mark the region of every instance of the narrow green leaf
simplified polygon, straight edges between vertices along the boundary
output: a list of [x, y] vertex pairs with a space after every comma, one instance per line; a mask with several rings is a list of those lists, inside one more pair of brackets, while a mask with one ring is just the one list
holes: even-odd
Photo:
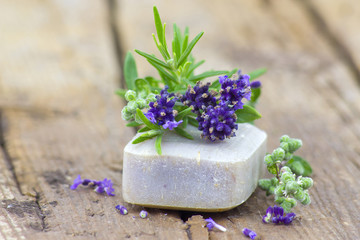
[[161, 66], [170, 70], [172, 70], [172, 68], [166, 63], [155, 57], [151, 55], [146, 53], [139, 50], [135, 50], [135, 52], [149, 60], [150, 60]]
[[188, 71], [186, 77], [189, 77], [194, 70], [205, 62], [205, 60], [200, 60], [202, 61], [197, 62], [199, 63], [193, 64], [190, 66]]
[[230, 79], [233, 75], [234, 74], [239, 70], [236, 68], [228, 72], [228, 74], [227, 74]]
[[251, 99], [250, 101], [255, 104], [256, 103], [258, 99], [261, 94], [261, 88], [255, 88], [250, 90], [252, 91], [251, 95]]
[[146, 126], [142, 128], [137, 131], [139, 133], [145, 132], [151, 130], [149, 127]]
[[188, 117], [186, 116], [182, 119], [183, 121], [183, 122], [180, 127], [183, 129], [187, 129], [186, 128], [188, 124]]
[[137, 109], [137, 115], [145, 125], [151, 129], [160, 129], [160, 126], [156, 125], [151, 122], [150, 121], [144, 114], [140, 109]]
[[292, 156], [294, 157], [285, 164], [285, 165], [289, 167], [296, 175], [301, 176], [299, 175], [306, 177], [310, 176], [312, 173], [312, 169], [309, 163], [304, 159], [298, 156]]
[[142, 124], [135, 122], [137, 121], [133, 121], [126, 124], [127, 127], [137, 127], [142, 125]]
[[203, 32], [200, 33], [191, 41], [177, 63], [176, 68], [177, 68], [183, 64], [186, 60], [187, 58], [190, 54], [193, 48], [202, 36], [205, 33]]
[[194, 139], [192, 135], [191, 135], [183, 129], [181, 128], [176, 128], [174, 129], [177, 134], [188, 139], [192, 140]]
[[128, 90], [122, 89], [118, 89], [115, 91], [115, 95], [116, 94], [121, 97], [125, 99], [125, 95], [127, 91]]
[[229, 72], [227, 71], [209, 71], [205, 72], [201, 74], [193, 76], [189, 78], [189, 81], [195, 83], [198, 81], [209, 77], [216, 76], [224, 74], [226, 74]]
[[267, 69], [265, 68], [259, 68], [261, 69], [257, 69], [253, 71], [248, 74], [250, 77], [250, 82], [254, 80], [267, 72]]
[[164, 38], [164, 33], [161, 20], [159, 13], [155, 5], [153, 8], [153, 9], [155, 25], [158, 37], [160, 43], [164, 44], [163, 40]]
[[166, 78], [176, 83], [178, 83], [178, 82], [175, 77], [170, 74], [164, 69], [160, 66], [155, 63], [154, 61], [148, 60], [149, 63], [159, 71], [159, 73], [163, 74], [161, 75], [168, 77]]
[[150, 85], [147, 80], [140, 78], [139, 78], [135, 80], [135, 85], [136, 89], [138, 92], [142, 91], [146, 91], [144, 92], [149, 93], [151, 89]]
[[178, 121], [182, 119], [190, 113], [191, 113], [192, 108], [190, 107], [187, 108], [180, 112], [178, 114], [175, 118], [176, 121]]
[[164, 32], [163, 37], [163, 45], [166, 56], [167, 54], [167, 59], [170, 59], [170, 55], [168, 51], [166, 39], [165, 29], [166, 27], [166, 23], [164, 23], [163, 26], [163, 34]]
[[189, 28], [187, 27], [186, 26], [184, 33], [184, 37], [182, 41], [182, 49], [181, 47], [182, 52], [183, 54], [186, 49], [188, 45], [189, 32]]
[[162, 44], [157, 42], [155, 35], [156, 34], [152, 34], [153, 38], [154, 41], [159, 51], [165, 60], [168, 60], [169, 58]]
[[156, 152], [160, 155], [162, 155], [162, 151], [161, 147], [162, 137], [164, 135], [160, 134], [162, 135], [158, 135], [156, 138], [155, 142], [155, 146]]
[[136, 80], [138, 76], [136, 64], [135, 60], [131, 52], [129, 51], [126, 55], [124, 62], [124, 76], [126, 85], [128, 89], [134, 90], [135, 88], [135, 82], [134, 84], [135, 78]]
[[137, 144], [147, 140], [153, 138], [158, 135], [162, 133], [162, 131], [160, 130], [151, 130], [149, 131], [144, 133], [137, 138], [131, 143], [133, 144]]
[[243, 109], [240, 109], [236, 110], [237, 119], [236, 123], [244, 123], [253, 121], [257, 119], [261, 118], [261, 114], [254, 108], [250, 106], [244, 104]]
[[197, 120], [191, 117], [188, 117], [188, 123], [193, 126], [196, 127], [198, 127], [199, 124]]
[[180, 32], [175, 23], [173, 27], [174, 28], [174, 32], [173, 45], [173, 51], [174, 59], [177, 61], [181, 54], [181, 44], [180, 46], [181, 38]]

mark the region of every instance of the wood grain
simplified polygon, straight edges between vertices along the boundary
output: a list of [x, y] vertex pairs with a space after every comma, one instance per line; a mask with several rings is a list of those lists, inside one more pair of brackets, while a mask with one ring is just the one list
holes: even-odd
[[[149, 45], [150, 34], [155, 31], [151, 21], [151, 5], [156, 4], [164, 21], [171, 26], [174, 21], [181, 26], [190, 25], [193, 35], [204, 29], [205, 34], [196, 47], [195, 55], [208, 61], [203, 69], [241, 67], [245, 72], [264, 66], [269, 68], [268, 74], [263, 77], [263, 94], [259, 107], [263, 117], [256, 125], [268, 132], [270, 141], [269, 149], [276, 147], [280, 136], [286, 134], [303, 139], [305, 144], [300, 153], [313, 164], [315, 187], [311, 190], [312, 204], [306, 207], [298, 206], [295, 210], [299, 217], [291, 227], [280, 226], [274, 230], [273, 226], [261, 224], [261, 216], [272, 202], [272, 198], [265, 198], [264, 192], [258, 191], [244, 204], [233, 210], [219, 214], [203, 214], [204, 219], [210, 216], [229, 229], [226, 233], [210, 232], [209, 239], [240, 239], [242, 227], [247, 227], [256, 231], [261, 239], [356, 239], [359, 234], [359, 197], [360, 189], [356, 183], [360, 174], [359, 151], [358, 147], [359, 137], [358, 105], [360, 93], [356, 81], [347, 62], [340, 58], [324, 34], [319, 33], [314, 19], [310, 17], [309, 10], [299, 1], [227, 1], [213, 0], [210, 5], [205, 1], [184, 1], [180, 3], [165, 1], [147, 2], [140, 5], [132, 1], [121, 1], [119, 25], [123, 28], [122, 34], [125, 47], [130, 49], [137, 48], [149, 52], [156, 53], [155, 45]], [[145, 75], [153, 72], [141, 59], [141, 69]], [[136, 22], [136, 28], [126, 26], [128, 22]]]
[[[68, 239], [73, 237], [87, 239], [120, 239], [129, 238], [154, 239], [185, 238], [186, 234], [183, 223], [176, 212], [165, 214], [159, 210], [150, 210], [150, 218], [142, 220], [138, 215], [140, 207], [126, 205], [130, 213], [126, 216], [120, 215], [115, 209], [115, 205], [124, 203], [121, 194], [122, 149], [126, 142], [132, 137], [133, 131], [125, 127], [120, 115], [122, 103], [114, 93], [119, 84], [120, 72], [114, 55], [106, 2], [99, 1], [39, 1], [5, 1], [0, 11], [0, 32], [2, 32], [0, 51], [2, 58], [0, 65], [1, 101], [5, 143], [20, 189], [15, 188], [9, 171], [1, 167], [1, 180], [10, 190], [2, 187], [2, 194], [0, 239], [24, 238], [29, 239]], [[69, 186], [78, 174], [88, 178], [101, 180], [106, 177], [113, 179], [116, 197], [107, 197], [81, 187], [76, 191], [69, 190]], [[18, 199], [15, 192], [24, 194]], [[170, 226], [175, 229], [170, 231]]]
[[[108, 2], [97, 0], [90, 1], [4, 0], [0, 9], [0, 92], [1, 130], [0, 181], [0, 239], [239, 239], [246, 239], [240, 231], [245, 227], [255, 230], [260, 239], [357, 239], [360, 233], [360, 189], [358, 182], [360, 175], [359, 147], [360, 125], [360, 91], [354, 65], [359, 66], [357, 51], [360, 46], [357, 40], [358, 5], [356, 1], [347, 0], [341, 3], [337, 0], [326, 1], [268, 0], [225, 0], [141, 1], [121, 0]], [[298, 206], [294, 209], [298, 217], [291, 226], [275, 226], [263, 224], [260, 218], [274, 201], [258, 189], [243, 205], [224, 213], [203, 213], [148, 209], [150, 218], [141, 220], [137, 215], [142, 208], [124, 203], [121, 194], [122, 148], [133, 135], [133, 131], [125, 127], [120, 115], [123, 104], [113, 93], [120, 84], [121, 71], [118, 62], [122, 53], [135, 48], [148, 52], [156, 52], [151, 36], [155, 29], [153, 25], [152, 7], [155, 3], [158, 7], [162, 18], [166, 22], [169, 36], [174, 22], [182, 27], [189, 26], [192, 38], [200, 31], [206, 31], [195, 50], [195, 57], [208, 60], [200, 70], [241, 68], [245, 72], [261, 67], [268, 67], [269, 71], [262, 79], [264, 92], [258, 108], [264, 117], [255, 123], [269, 134], [269, 151], [277, 146], [279, 137], [284, 134], [303, 139], [304, 145], [299, 154], [309, 160], [313, 166], [315, 186], [311, 189], [312, 203], [309, 207]], [[93, 179], [112, 178], [117, 196], [109, 197], [97, 194], [86, 188], [70, 191], [69, 186], [77, 174]], [[206, 231], [204, 219], [210, 217], [227, 228], [228, 232]], [[136, 56], [140, 76], [156, 74], [144, 60]], [[128, 206], [129, 214], [123, 217], [113, 209], [118, 203]], [[328, 33], [318, 30], [323, 22], [328, 28]], [[340, 54], [345, 48], [352, 61]], [[335, 35], [338, 45], [332, 39]]]

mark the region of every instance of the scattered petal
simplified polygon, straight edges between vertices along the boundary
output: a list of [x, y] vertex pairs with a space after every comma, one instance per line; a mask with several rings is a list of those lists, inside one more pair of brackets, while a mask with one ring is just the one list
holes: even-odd
[[227, 229], [224, 227], [216, 223], [212, 218], [209, 218], [204, 220], [208, 223], [206, 226], [209, 230], [212, 230], [214, 227], [220, 230], [221, 231], [225, 232]]
[[255, 238], [257, 235], [255, 232], [247, 228], [244, 228], [242, 231], [244, 235], [252, 239], [256, 239]]
[[128, 214], [128, 211], [125, 206], [119, 205], [118, 204], [115, 208], [119, 210], [122, 215], [124, 215]]
[[74, 179], [73, 185], [71, 185], [70, 189], [73, 190], [75, 190], [79, 185], [83, 183], [82, 179], [81, 181], [81, 177], [79, 174], [75, 180]]
[[145, 218], [148, 216], [148, 212], [144, 210], [142, 210], [139, 215], [140, 217], [144, 219]]

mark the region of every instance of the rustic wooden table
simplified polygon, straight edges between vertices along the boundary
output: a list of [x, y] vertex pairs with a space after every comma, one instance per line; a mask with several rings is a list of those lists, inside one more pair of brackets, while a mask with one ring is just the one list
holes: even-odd
[[[163, 20], [168, 23], [168, 33], [172, 32], [172, 23], [177, 22], [181, 27], [190, 26], [192, 36], [202, 30], [206, 31], [195, 50], [196, 57], [208, 60], [203, 69], [231, 69], [239, 66], [245, 72], [261, 67], [268, 67], [268, 72], [263, 78], [263, 94], [258, 108], [264, 117], [255, 124], [267, 132], [269, 138], [268, 149], [277, 147], [279, 137], [284, 134], [303, 139], [304, 145], [300, 154], [310, 161], [313, 167], [315, 185], [311, 190], [312, 204], [306, 207], [298, 206], [295, 210], [299, 217], [289, 226], [275, 226], [263, 224], [260, 217], [274, 201], [265, 197], [264, 192], [257, 190], [247, 202], [232, 210], [221, 213], [199, 213], [149, 209], [150, 217], [146, 219], [133, 218], [142, 208], [124, 203], [121, 196], [122, 158], [123, 146], [133, 137], [134, 131], [125, 127], [120, 114], [123, 103], [113, 92], [121, 85], [121, 64], [126, 50], [137, 48], [149, 52], [156, 52], [150, 34], [155, 31], [152, 19], [152, 7], [155, 1], [122, 1], [80, 0], [76, 1], [2, 0], [0, 11], [0, 109], [1, 113], [0, 200], [0, 239], [195, 239], [246, 239], [240, 232], [245, 226], [258, 232], [258, 239], [359, 239], [360, 231], [360, 69], [360, 2], [356, 0], [210, 0], [156, 1]], [[100, 179], [106, 177], [113, 179], [116, 191], [116, 197], [106, 197], [83, 188], [73, 191], [68, 188], [77, 174], [90, 178]], [[229, 229], [226, 233], [215, 231], [208, 232], [202, 219], [210, 217]], [[144, 60], [137, 56], [141, 76], [154, 73]], [[130, 213], [125, 216], [118, 214], [113, 207], [118, 204], [126, 204]]]

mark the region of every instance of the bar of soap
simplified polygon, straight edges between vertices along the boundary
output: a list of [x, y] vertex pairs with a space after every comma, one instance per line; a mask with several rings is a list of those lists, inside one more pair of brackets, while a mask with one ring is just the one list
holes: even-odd
[[157, 154], [154, 146], [155, 139], [148, 140], [139, 144], [128, 143], [124, 149], [123, 168], [123, 197], [126, 202], [149, 207], [197, 211], [224, 211], [235, 207], [247, 200], [256, 188], [258, 180], [263, 175], [264, 169], [263, 159], [266, 152], [266, 133], [249, 124], [240, 124], [235, 137], [221, 141], [211, 142], [200, 138], [201, 132], [195, 128], [189, 127], [185, 130], [194, 136], [194, 140], [188, 140], [171, 132], [164, 134], [162, 142], [162, 156]]

